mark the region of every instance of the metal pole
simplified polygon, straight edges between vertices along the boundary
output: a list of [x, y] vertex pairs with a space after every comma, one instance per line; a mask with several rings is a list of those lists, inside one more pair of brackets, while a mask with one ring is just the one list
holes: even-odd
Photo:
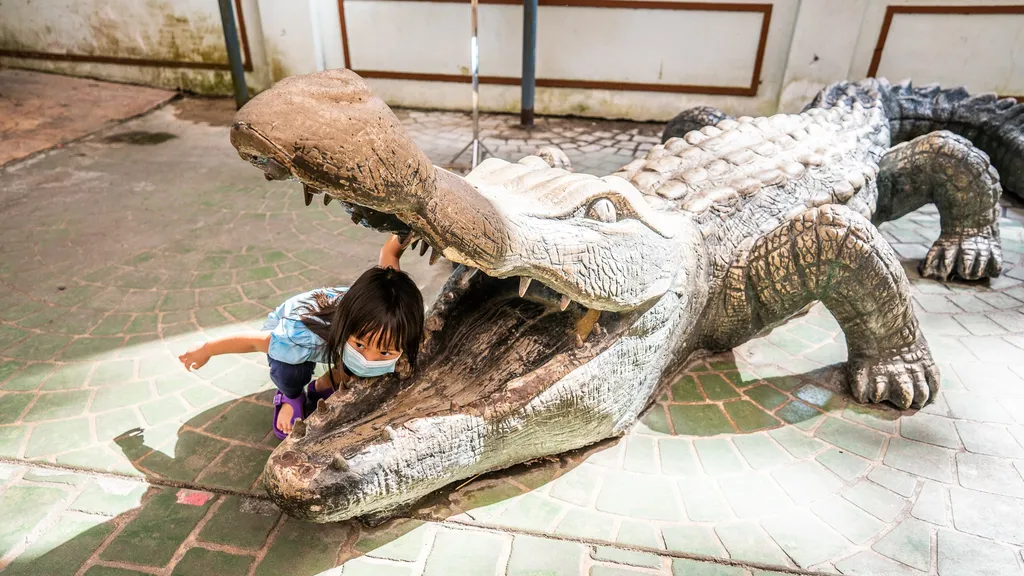
[[522, 74], [521, 123], [522, 127], [532, 127], [534, 122], [534, 102], [535, 82], [538, 0], [523, 0], [523, 41]]
[[477, 35], [478, 27], [478, 0], [472, 0], [472, 28], [471, 51], [472, 91], [473, 91], [472, 100], [473, 141], [472, 156], [472, 167], [475, 168], [479, 162], [480, 158], [479, 135], [479, 113], [478, 109], [479, 103], [479, 64], [478, 41]]
[[233, 82], [236, 105], [239, 109], [247, 102], [248, 96], [243, 64], [233, 10], [232, 0], [219, 0], [222, 23]]

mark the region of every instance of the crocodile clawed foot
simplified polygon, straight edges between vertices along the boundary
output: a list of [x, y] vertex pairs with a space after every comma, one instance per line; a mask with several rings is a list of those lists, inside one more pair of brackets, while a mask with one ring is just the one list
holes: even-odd
[[987, 230], [980, 233], [971, 235], [942, 235], [933, 245], [919, 267], [922, 277], [945, 281], [955, 276], [965, 280], [979, 280], [989, 277], [998, 277], [1002, 270], [1002, 257], [998, 235]]
[[931, 402], [937, 393], [939, 384], [939, 372], [923, 340], [919, 340], [915, 345], [888, 356], [857, 358], [852, 359], [848, 365], [847, 377], [854, 397], [861, 403], [877, 403], [888, 401], [900, 409], [921, 408]]

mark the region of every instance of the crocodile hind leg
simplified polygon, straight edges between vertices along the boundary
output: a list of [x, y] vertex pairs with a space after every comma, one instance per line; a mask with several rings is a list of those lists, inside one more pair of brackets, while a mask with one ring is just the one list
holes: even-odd
[[681, 112], [667, 123], [662, 135], [663, 144], [671, 138], [677, 137], [681, 138], [687, 133], [711, 125], [715, 125], [724, 120], [732, 118], [721, 110], [710, 106], [697, 106]]
[[947, 131], [936, 131], [894, 147], [883, 157], [879, 165], [878, 190], [878, 207], [874, 217], [875, 223], [896, 219], [930, 202], [936, 203], [941, 218], [941, 233], [920, 265], [920, 272], [923, 277], [946, 280], [955, 275], [967, 281], [1000, 276], [1002, 260], [998, 226], [998, 202], [1001, 192], [999, 176], [987, 155], [964, 138]]
[[935, 396], [939, 384], [938, 372], [924, 337], [913, 314], [908, 281], [894, 252], [877, 231], [863, 216], [844, 206], [827, 205], [810, 209], [755, 241], [728, 270], [723, 300], [719, 301], [717, 318], [713, 324], [717, 343], [733, 346], [783, 322], [812, 301], [821, 301], [837, 319], [845, 334], [849, 349], [849, 361], [846, 367], [848, 383], [855, 398], [863, 403], [888, 401], [902, 409], [925, 406]]

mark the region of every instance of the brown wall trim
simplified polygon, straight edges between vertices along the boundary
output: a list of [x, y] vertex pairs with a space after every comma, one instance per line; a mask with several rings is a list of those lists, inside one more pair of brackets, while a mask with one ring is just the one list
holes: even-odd
[[896, 14], [933, 14], [966, 15], [1015, 14], [1024, 14], [1024, 5], [995, 5], [977, 6], [969, 5], [951, 6], [937, 5], [899, 6], [888, 5], [886, 11], [883, 22], [866, 77], [874, 77], [878, 71], [893, 19]]
[[[186, 68], [205, 70], [230, 70], [230, 63], [177, 61], [96, 55], [67, 54], [44, 52], [6, 50], [0, 48], [0, 57], [31, 59], [58, 61], [125, 65], [149, 67]], [[244, 70], [249, 72], [253, 71], [252, 59], [248, 42], [244, 17], [240, 0], [234, 0], [238, 21], [238, 29], [242, 45]]]
[[[693, 2], [675, 2], [644, 0], [539, 0], [539, 5], [594, 8], [709, 11], [728, 12], [753, 12], [762, 14], [762, 23], [751, 81], [748, 87], [701, 85], [665, 84], [536, 78], [536, 86], [548, 88], [570, 88], [722, 95], [752, 97], [757, 96], [773, 7], [773, 4]], [[459, 75], [354, 69], [356, 73], [365, 78], [470, 83], [472, 78], [467, 75]], [[338, 0], [345, 67], [352, 70], [344, 10], [344, 0]], [[479, 76], [480, 83], [519, 86], [521, 81], [519, 77]], [[521, 0], [478, 0], [482, 4], [521, 5]], [[468, 0], [409, 0], [413, 1], [447, 3], [468, 3]]]

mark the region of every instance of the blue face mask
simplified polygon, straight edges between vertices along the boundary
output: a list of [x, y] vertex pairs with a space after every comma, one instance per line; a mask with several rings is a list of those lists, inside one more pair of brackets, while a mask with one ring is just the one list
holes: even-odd
[[350, 344], [346, 343], [343, 349], [342, 360], [344, 365], [355, 375], [359, 377], [366, 378], [375, 377], [394, 372], [397, 361], [397, 358], [392, 360], [372, 361], [366, 360], [364, 356], [355, 349]]

